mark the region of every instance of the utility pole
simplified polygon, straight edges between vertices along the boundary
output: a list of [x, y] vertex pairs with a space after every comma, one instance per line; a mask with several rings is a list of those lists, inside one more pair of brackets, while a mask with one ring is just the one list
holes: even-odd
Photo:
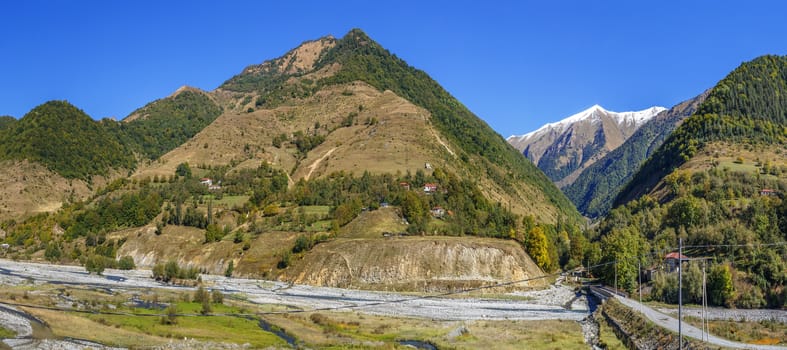
[[641, 283], [642, 285], [641, 276], [641, 261], [638, 261], [638, 287], [639, 295], [640, 311], [641, 313], [642, 307], [642, 302]]
[[709, 326], [707, 323], [706, 316], [707, 300], [706, 293], [707, 295], [706, 280], [706, 259], [703, 259], [703, 304], [702, 315], [703, 337], [703, 341], [706, 340], [706, 335], [709, 331]]
[[682, 339], [682, 255], [682, 238], [679, 238], [679, 250], [678, 261], [679, 283], [679, 307], [678, 311], [679, 331], [679, 350], [683, 349], [682, 344], [683, 346]]

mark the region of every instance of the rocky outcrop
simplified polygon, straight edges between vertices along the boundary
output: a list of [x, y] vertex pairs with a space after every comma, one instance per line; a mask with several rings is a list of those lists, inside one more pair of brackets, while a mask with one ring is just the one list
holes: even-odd
[[[291, 282], [323, 286], [385, 290], [438, 292], [485, 286], [501, 283], [527, 280], [544, 274], [516, 242], [489, 239], [440, 237], [393, 237], [388, 239], [366, 239], [338, 240], [318, 245], [301, 260], [288, 269], [281, 277]], [[517, 284], [512, 287], [529, 287], [547, 285], [544, 279], [537, 279]]]

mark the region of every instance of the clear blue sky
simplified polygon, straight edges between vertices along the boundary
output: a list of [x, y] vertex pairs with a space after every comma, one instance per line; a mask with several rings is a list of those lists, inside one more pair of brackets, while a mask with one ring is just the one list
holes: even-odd
[[430, 75], [502, 135], [520, 134], [597, 104], [616, 111], [642, 109], [656, 104], [668, 107], [708, 89], [739, 64], [763, 54], [787, 54], [787, 1], [522, 1], [500, 2], [478, 1], [356, 1], [346, 2], [316, 1], [66, 1], [10, 0], [0, 2], [0, 113], [20, 117], [37, 105], [51, 99], [66, 99], [97, 119], [112, 116], [120, 119], [147, 102], [166, 96], [183, 84], [211, 90], [247, 66], [279, 56], [304, 41], [331, 34], [339, 38], [352, 28], [359, 27], [389, 50]]

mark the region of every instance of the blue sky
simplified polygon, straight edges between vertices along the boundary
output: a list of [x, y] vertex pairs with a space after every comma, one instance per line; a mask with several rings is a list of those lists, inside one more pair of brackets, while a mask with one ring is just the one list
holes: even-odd
[[596, 103], [615, 111], [643, 109], [653, 105], [671, 106], [711, 87], [739, 64], [763, 54], [787, 54], [787, 1], [520, 1], [502, 2], [480, 1], [353, 1], [341, 2], [319, 1], [49, 1], [7, 0], [0, 3], [0, 113], [20, 117], [37, 105], [51, 99], [66, 99], [95, 118], [112, 117], [122, 118], [149, 101], [166, 96], [183, 84], [211, 90], [247, 66], [280, 56], [303, 41], [330, 34], [339, 37], [357, 26], [389, 50], [430, 75], [502, 135], [521, 134], [584, 109]]

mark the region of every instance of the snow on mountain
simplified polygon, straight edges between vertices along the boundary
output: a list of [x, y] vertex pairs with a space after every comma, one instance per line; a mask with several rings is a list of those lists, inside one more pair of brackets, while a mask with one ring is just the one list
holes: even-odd
[[652, 107], [639, 111], [619, 112], [609, 111], [598, 105], [594, 106], [554, 123], [549, 123], [534, 131], [520, 136], [511, 136], [507, 140], [510, 144], [519, 150], [543, 171], [551, 179], [560, 187], [567, 185], [574, 181], [582, 170], [622, 144], [628, 138], [641, 126], [658, 114], [666, 110], [662, 107]]
[[598, 122], [601, 118], [601, 114], [604, 114], [615, 120], [619, 125], [628, 124], [634, 124], [637, 128], [667, 108], [655, 106], [639, 111], [633, 111], [619, 112], [609, 111], [597, 104], [587, 109], [556, 122], [546, 124], [538, 129], [522, 135], [511, 135], [506, 139], [510, 142], [521, 142], [538, 135], [550, 132], [561, 133], [574, 123], [589, 120], [592, 122]]

